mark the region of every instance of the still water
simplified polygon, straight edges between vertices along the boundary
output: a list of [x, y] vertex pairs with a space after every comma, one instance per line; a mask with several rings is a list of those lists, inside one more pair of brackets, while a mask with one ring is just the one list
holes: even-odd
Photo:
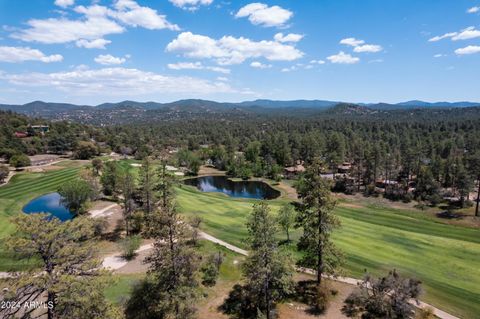
[[195, 178], [185, 180], [185, 184], [193, 186], [203, 192], [220, 192], [232, 197], [242, 198], [265, 199], [273, 199], [280, 196], [280, 192], [274, 189], [266, 183], [259, 181], [233, 181], [225, 176], [207, 176]]
[[70, 220], [75, 216], [61, 203], [61, 198], [60, 194], [56, 193], [51, 193], [35, 198], [23, 207], [23, 212], [28, 214], [33, 213], [48, 213], [53, 216], [63, 221]]

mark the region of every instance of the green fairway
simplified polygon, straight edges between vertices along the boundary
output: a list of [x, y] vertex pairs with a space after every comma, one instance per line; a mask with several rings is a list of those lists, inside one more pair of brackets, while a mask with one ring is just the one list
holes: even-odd
[[[417, 212], [406, 212], [402, 210], [370, 206], [363, 208], [350, 208], [340, 206], [336, 209], [343, 226], [334, 236], [336, 242], [346, 255], [345, 271], [348, 276], [361, 277], [364, 269], [375, 274], [382, 274], [393, 268], [400, 270], [403, 274], [421, 279], [425, 290], [422, 300], [429, 302], [442, 309], [465, 318], [475, 318], [480, 311], [480, 231], [476, 229], [452, 226], [440, 223]], [[245, 225], [246, 217], [251, 210], [254, 200], [233, 199], [221, 194], [199, 192], [193, 188], [183, 186], [178, 189], [178, 202], [183, 213], [189, 215], [196, 213], [203, 218], [202, 228], [209, 233], [230, 243], [245, 248], [246, 229]], [[281, 200], [269, 201], [274, 211], [278, 210]], [[294, 232], [293, 239], [298, 238], [300, 232]]]
[[15, 260], [9, 253], [5, 252], [2, 242], [5, 237], [14, 231], [13, 226], [9, 219], [14, 215], [21, 212], [22, 207], [32, 199], [39, 196], [47, 193], [56, 191], [61, 184], [78, 176], [79, 167], [71, 162], [66, 162], [57, 166], [65, 166], [66, 168], [58, 170], [41, 173], [20, 173], [14, 176], [7, 185], [0, 187], [0, 271], [17, 270], [23, 269], [32, 265], [31, 261], [27, 260]]

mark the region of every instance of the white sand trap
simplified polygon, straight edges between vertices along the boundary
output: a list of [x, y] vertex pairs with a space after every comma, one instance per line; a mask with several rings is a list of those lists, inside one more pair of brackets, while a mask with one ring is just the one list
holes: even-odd
[[110, 215], [114, 213], [113, 212], [109, 212], [107, 211], [118, 206], [117, 204], [113, 204], [109, 206], [99, 210], [92, 210], [90, 211], [90, 215], [95, 218], [96, 217], [105, 217]]
[[[114, 256], [109, 256], [105, 258], [104, 259], [102, 263], [103, 268], [111, 270], [116, 270], [122, 268], [129, 262], [122, 257], [117, 255]], [[137, 250], [135, 251], [137, 254], [143, 251], [145, 251], [153, 248], [153, 244], [147, 244], [142, 246]]]

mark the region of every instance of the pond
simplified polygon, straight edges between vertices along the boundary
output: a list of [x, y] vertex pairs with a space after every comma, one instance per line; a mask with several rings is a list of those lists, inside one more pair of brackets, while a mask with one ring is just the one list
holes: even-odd
[[60, 194], [56, 193], [51, 193], [35, 198], [23, 207], [23, 212], [28, 214], [33, 213], [48, 213], [53, 216], [63, 221], [70, 220], [75, 216], [61, 203], [61, 198]]
[[280, 196], [280, 192], [276, 190], [266, 183], [259, 181], [233, 181], [225, 176], [207, 176], [195, 178], [185, 180], [185, 184], [193, 186], [203, 192], [220, 192], [232, 197], [241, 198], [266, 199], [273, 199]]

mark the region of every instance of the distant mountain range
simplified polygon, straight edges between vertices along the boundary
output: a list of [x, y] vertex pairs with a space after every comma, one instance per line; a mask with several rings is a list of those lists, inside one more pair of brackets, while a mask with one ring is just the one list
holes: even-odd
[[220, 117], [225, 114], [245, 115], [260, 114], [292, 114], [293, 109], [297, 113], [309, 113], [321, 111], [327, 111], [327, 113], [343, 113], [353, 115], [367, 114], [376, 111], [410, 110], [419, 109], [441, 109], [462, 108], [480, 106], [480, 103], [472, 102], [436, 102], [432, 103], [423, 101], [415, 100], [393, 104], [385, 103], [347, 103], [338, 101], [318, 100], [301, 100], [283, 101], [267, 100], [263, 99], [236, 103], [227, 103], [196, 99], [188, 99], [168, 103], [125, 101], [114, 103], [104, 103], [96, 106], [36, 101], [21, 105], [14, 105], [0, 104], [0, 110], [9, 110], [31, 116], [59, 120], [66, 120], [100, 124], [112, 124], [126, 121], [130, 118], [145, 119], [201, 118], [213, 115]]

